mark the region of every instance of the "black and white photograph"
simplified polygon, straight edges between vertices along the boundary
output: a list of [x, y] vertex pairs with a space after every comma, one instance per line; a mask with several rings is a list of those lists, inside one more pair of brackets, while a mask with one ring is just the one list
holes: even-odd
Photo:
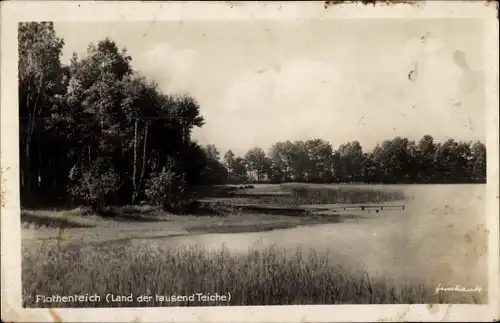
[[[37, 13], [31, 6], [2, 6], [2, 15], [31, 11], [31, 19], [10, 18], [2, 28], [2, 87], [2, 135], [2, 212], [17, 220], [2, 221], [2, 284], [8, 275], [20, 280], [19, 309], [43, 309], [41, 320], [61, 322], [71, 320], [62, 314], [76, 308], [94, 310], [106, 308], [108, 315], [127, 308], [160, 308], [172, 322], [182, 320], [170, 311], [194, 311], [198, 308], [249, 308], [228, 314], [226, 320], [253, 320], [247, 314], [260, 308], [284, 313], [300, 306], [383, 305], [420, 304], [430, 319], [450, 320], [451, 304], [485, 306], [480, 320], [493, 320], [498, 309], [498, 266], [498, 91], [491, 81], [498, 85], [498, 39], [488, 38], [488, 26], [496, 22], [496, 9], [480, 3], [439, 2], [433, 15], [431, 3], [404, 4], [304, 2], [230, 3], [133, 3], [77, 4], [45, 2], [53, 11]], [[406, 313], [386, 318], [383, 309], [372, 320], [408, 320]], [[18, 44], [4, 56], [7, 32]], [[20, 262], [10, 269], [5, 249]], [[348, 9], [366, 14], [351, 18], [341, 13]], [[224, 320], [207, 314], [190, 320]], [[73, 320], [92, 320], [85, 315], [72, 313]], [[476, 13], [476, 17], [462, 17], [456, 12]], [[356, 318], [353, 312], [343, 318], [348, 321]]]

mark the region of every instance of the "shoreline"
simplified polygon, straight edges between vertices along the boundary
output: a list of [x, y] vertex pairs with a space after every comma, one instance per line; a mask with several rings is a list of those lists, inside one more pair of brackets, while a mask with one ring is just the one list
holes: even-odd
[[[276, 230], [291, 229], [304, 226], [340, 223], [346, 219], [355, 218], [356, 214], [314, 215], [295, 216], [277, 215], [271, 215], [248, 213], [250, 214], [234, 214], [223, 216], [216, 216], [170, 215], [160, 218], [156, 221], [140, 222], [123, 222], [99, 219], [95, 220], [92, 226], [89, 226], [90, 220], [84, 217], [76, 216], [70, 218], [76, 226], [81, 218], [87, 222], [81, 227], [30, 227], [24, 222], [21, 235], [23, 243], [46, 241], [52, 241], [76, 243], [98, 243], [144, 239], [159, 239], [172, 237], [211, 234], [233, 234], [266, 232]], [[61, 217], [54, 213], [51, 218], [56, 219], [53, 223], [60, 221]], [[50, 217], [45, 216], [44, 220]]]

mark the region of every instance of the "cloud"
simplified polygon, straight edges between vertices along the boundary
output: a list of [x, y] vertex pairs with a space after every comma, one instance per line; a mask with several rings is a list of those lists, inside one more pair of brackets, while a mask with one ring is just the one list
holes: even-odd
[[151, 48], [143, 52], [137, 60], [134, 60], [134, 68], [146, 74], [151, 76], [159, 82], [162, 89], [168, 92], [181, 92], [189, 90], [195, 77], [194, 72], [197, 61], [197, 54], [195, 50], [191, 49], [182, 49], [176, 48], [168, 43], [157, 43]]
[[[425, 48], [413, 57], [407, 53], [418, 50], [417, 42], [410, 42], [398, 52], [388, 55], [381, 60], [352, 62], [346, 64], [309, 60], [296, 60], [285, 62], [278, 66], [269, 66], [240, 74], [228, 87], [217, 117], [212, 120], [205, 133], [216, 142], [222, 142], [229, 147], [247, 149], [255, 144], [265, 147], [279, 140], [307, 139], [321, 137], [337, 144], [350, 140], [357, 139], [371, 147], [378, 141], [398, 135], [406, 136], [432, 134], [446, 136], [463, 137], [456, 131], [470, 121], [470, 115], [464, 110], [459, 114], [454, 104], [461, 95], [458, 85], [462, 73], [452, 61], [452, 54], [437, 46]], [[418, 79], [411, 83], [407, 76], [414, 64], [417, 59]]]
[[335, 66], [321, 62], [307, 61], [293, 61], [282, 65], [265, 67], [260, 71], [249, 71], [240, 75], [230, 85], [224, 98], [221, 103], [223, 108], [217, 119], [218, 127], [231, 128], [229, 131], [236, 134], [233, 141], [233, 145], [259, 145], [268, 146], [269, 140], [284, 140], [310, 136], [312, 126], [327, 117], [327, 106], [332, 102], [334, 92], [330, 89], [337, 84], [341, 76]]

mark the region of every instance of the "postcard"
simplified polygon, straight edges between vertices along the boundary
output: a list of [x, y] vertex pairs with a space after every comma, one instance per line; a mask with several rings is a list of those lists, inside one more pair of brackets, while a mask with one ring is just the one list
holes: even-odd
[[424, 1], [412, 2], [204, 2], [8, 1], [1, 4], [1, 144], [2, 320], [9, 322], [299, 322], [420, 321], [493, 321], [499, 318], [499, 244], [498, 9], [493, 2]]

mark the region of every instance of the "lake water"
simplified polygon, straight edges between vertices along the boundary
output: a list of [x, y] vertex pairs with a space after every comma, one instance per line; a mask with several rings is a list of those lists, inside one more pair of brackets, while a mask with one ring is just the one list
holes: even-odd
[[404, 189], [407, 197], [404, 210], [388, 210], [360, 220], [265, 232], [237, 234], [213, 234], [185, 237], [177, 237], [161, 240], [137, 241], [133, 243], [163, 244], [167, 243], [172, 246], [200, 245], [208, 249], [216, 249], [224, 246], [235, 252], [245, 252], [252, 247], [264, 247], [274, 245], [279, 247], [293, 249], [297, 247], [329, 252], [332, 258], [342, 265], [355, 267], [364, 266], [371, 274], [405, 278], [414, 276], [425, 277], [438, 284], [459, 284], [473, 287], [477, 284], [484, 284], [486, 277], [486, 260], [485, 247], [487, 242], [485, 207], [486, 185], [410, 185], [396, 187]]

